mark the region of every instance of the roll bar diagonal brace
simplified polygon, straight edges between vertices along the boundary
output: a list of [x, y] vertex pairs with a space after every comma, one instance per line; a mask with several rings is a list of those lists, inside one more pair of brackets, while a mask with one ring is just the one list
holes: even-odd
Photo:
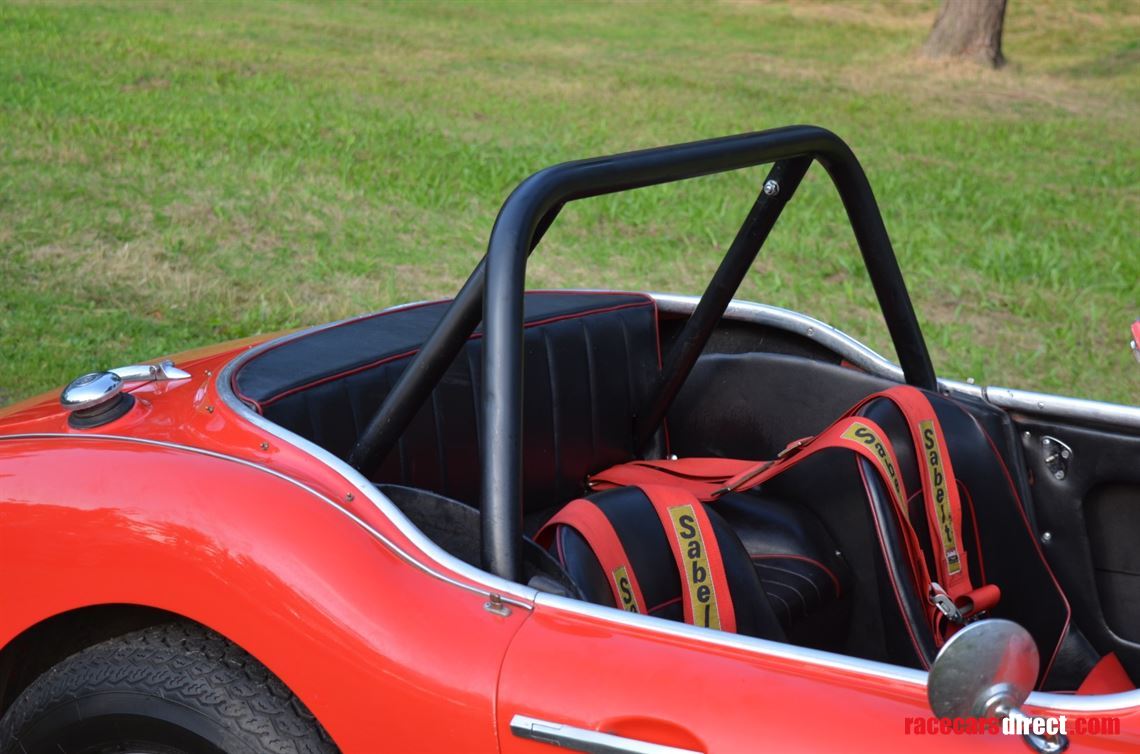
[[517, 582], [521, 573], [522, 394], [523, 300], [526, 260], [563, 205], [570, 201], [776, 162], [769, 179], [781, 184], [774, 197], [762, 192], [668, 359], [636, 428], [637, 438], [652, 436], [787, 200], [813, 160], [823, 165], [840, 195], [908, 384], [936, 390], [934, 370], [888, 236], [867, 178], [850, 148], [832, 132], [811, 125], [790, 127], [560, 164], [535, 173], [517, 187], [502, 206], [491, 234], [487, 254], [363, 433], [349, 460], [363, 471], [371, 471], [393, 445], [478, 324], [480, 302], [485, 330], [483, 392], [485, 423], [482, 439], [482, 560], [485, 570]]
[[674, 399], [688, 377], [709, 338], [731, 301], [784, 208], [793, 195], [811, 164], [811, 158], [802, 157], [777, 162], [766, 177], [758, 197], [711, 280], [672, 348], [649, 393], [650, 398], [643, 411], [635, 418], [634, 431], [635, 445], [638, 452], [643, 452], [663, 420]]

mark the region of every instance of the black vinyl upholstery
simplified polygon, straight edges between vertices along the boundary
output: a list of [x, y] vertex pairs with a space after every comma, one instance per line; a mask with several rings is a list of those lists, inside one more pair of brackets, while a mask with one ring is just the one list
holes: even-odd
[[[646, 398], [660, 365], [656, 312], [652, 298], [637, 293], [531, 292], [525, 297], [524, 376], [524, 502], [528, 510], [548, 507], [581, 495], [585, 475], [634, 457], [633, 414]], [[246, 364], [234, 378], [235, 392], [268, 418], [346, 459], [358, 435], [450, 303], [438, 302], [376, 314], [312, 333], [267, 350]], [[397, 447], [373, 476], [375, 480], [420, 488], [478, 505], [480, 483], [482, 340], [477, 330], [405, 432]], [[660, 438], [655, 453], [665, 452]]]
[[[737, 632], [831, 650], [841, 645], [849, 618], [851, 574], [821, 522], [804, 507], [766, 495], [729, 493], [704, 506], [720, 547], [737, 617]], [[641, 488], [631, 486], [607, 490], [588, 497], [608, 519], [624, 549], [643, 592], [647, 614], [678, 621], [683, 619], [680, 578], [669, 544], [652, 505]], [[549, 545], [570, 578], [589, 601], [616, 607], [609, 579], [589, 542], [570, 525], [556, 525]]]
[[[926, 619], [926, 596], [916, 591], [901, 535], [900, 520], [877, 472], [847, 450], [826, 450], [747, 494], [724, 496], [707, 509], [725, 560], [740, 632], [918, 667], [928, 667], [937, 651]], [[536, 292], [525, 296], [523, 412], [523, 501], [529, 533], [558, 506], [583, 494], [586, 475], [635, 458], [634, 415], [645, 403], [662, 361], [653, 299], [630, 293]], [[446, 301], [378, 313], [305, 334], [259, 352], [234, 376], [234, 391], [266, 417], [346, 459], [358, 435], [449, 306]], [[1069, 624], [1069, 606], [1040, 551], [1023, 503], [1024, 487], [1008, 472], [986, 413], [964, 402], [928, 392], [944, 431], [959, 485], [963, 508], [962, 547], [968, 553], [974, 585], [997, 584], [1003, 597], [991, 614], [1021, 622], [1037, 640], [1051, 687], [1069, 688], [1090, 652], [1060, 651], [1079, 634]], [[681, 451], [697, 456], [770, 457], [791, 438], [818, 431], [839, 412], [831, 403], [860, 397], [883, 385], [862, 373], [781, 356], [713, 354], [702, 358], [671, 416]], [[374, 476], [374, 481], [402, 485], [479, 505], [483, 345], [476, 331]], [[655, 513], [639, 488], [624, 488], [590, 496], [606, 511], [637, 569], [651, 614], [680, 620], [680, 579]], [[572, 586], [594, 602], [614, 604], [605, 576], [585, 540], [563, 526], [556, 543]], [[918, 462], [907, 423], [892, 402], [877, 398], [860, 411], [881, 426], [894, 447], [906, 489], [920, 490]], [[914, 496], [910, 518], [926, 552], [931, 554], [920, 496]], [[465, 509], [452, 522], [467, 535], [477, 517]], [[646, 457], [661, 458], [668, 454], [663, 430]], [[415, 510], [436, 511], [436, 501], [420, 496]], [[820, 390], [839, 374], [844, 390]], [[432, 536], [445, 540], [454, 535], [449, 524]], [[757, 411], [765, 399], [779, 404], [768, 413]]]
[[798, 645], [829, 649], [840, 648], [850, 615], [852, 579], [849, 565], [841, 556], [833, 539], [819, 519], [804, 505], [762, 492], [725, 493], [711, 506], [738, 536], [760, 580], [766, 596], [790, 641]]
[[[622, 487], [593, 494], [588, 497], [608, 519], [627, 554], [644, 596], [647, 614], [671, 620], [682, 620], [681, 579], [673, 553], [657, 513], [646, 494], [639, 487]], [[716, 506], [705, 505], [719, 547], [736, 618], [737, 633], [782, 641], [786, 638], [785, 630], [772, 607], [747, 551], [732, 527], [717, 513]], [[567, 525], [556, 525], [551, 548], [569, 576], [589, 601], [609, 606], [616, 606], [607, 576], [589, 544], [576, 530]]]
[[[1002, 590], [1001, 599], [991, 615], [1013, 620], [1026, 627], [1036, 640], [1042, 656], [1042, 679], [1048, 674], [1069, 627], [1069, 606], [1036, 543], [1016, 487], [991, 439], [978, 421], [957, 402], [933, 393], [926, 393], [943, 428], [962, 502], [962, 546], [967, 554], [970, 575], [975, 587], [994, 583]], [[884, 594], [884, 602], [896, 601], [905, 622], [912, 628], [909, 632], [916, 661], [928, 667], [938, 651], [924, 615], [927, 597], [916, 593], [896, 521], [880, 476], [867, 467], [863, 474], [870, 504], [877, 510], [879, 543], [899, 577], [883, 580], [893, 594]], [[908, 490], [921, 490], [918, 461], [910, 429], [898, 408], [888, 400], [873, 400], [859, 412], [882, 426], [895, 450], [902, 479]], [[915, 494], [909, 502], [908, 516], [926, 556], [931, 575], [937, 572], [922, 496]]]

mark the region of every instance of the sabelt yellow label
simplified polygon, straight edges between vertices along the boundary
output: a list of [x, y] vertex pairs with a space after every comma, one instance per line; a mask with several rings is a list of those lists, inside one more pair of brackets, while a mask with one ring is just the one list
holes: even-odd
[[641, 607], [637, 602], [636, 597], [633, 592], [627, 569], [623, 564], [613, 571], [612, 576], [622, 603], [621, 605], [623, 610], [635, 613], [643, 613]]
[[858, 421], [852, 421], [850, 425], [842, 434], [843, 438], [860, 443], [871, 449], [875, 461], [888, 479], [894, 490], [896, 500], [905, 503], [905, 498], [897, 470], [885, 443], [879, 435], [870, 426]]
[[922, 420], [919, 425], [924, 447], [924, 452], [931, 488], [928, 492], [933, 498], [941, 539], [946, 559], [949, 574], [953, 575], [961, 572], [961, 566], [954, 529], [954, 523], [937, 434], [932, 420]]
[[694, 625], [720, 629], [721, 625], [716, 595], [708, 560], [704, 537], [700, 529], [694, 509], [692, 505], [681, 505], [668, 509], [685, 564], [684, 577], [693, 611]]

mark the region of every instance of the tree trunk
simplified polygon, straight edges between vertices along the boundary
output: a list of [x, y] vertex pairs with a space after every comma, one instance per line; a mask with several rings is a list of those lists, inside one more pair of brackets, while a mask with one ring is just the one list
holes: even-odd
[[1001, 37], [1007, 0], [945, 0], [922, 50], [922, 54], [931, 58], [954, 58], [970, 60], [994, 68], [1002, 66], [1005, 62], [1001, 49]]

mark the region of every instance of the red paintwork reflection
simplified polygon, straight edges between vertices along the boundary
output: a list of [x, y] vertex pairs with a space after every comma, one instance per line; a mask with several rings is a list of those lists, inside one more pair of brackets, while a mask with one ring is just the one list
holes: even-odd
[[[0, 642], [47, 616], [88, 604], [125, 603], [149, 605], [184, 615], [226, 634], [271, 667], [301, 696], [346, 751], [495, 751], [491, 706], [498, 667], [509, 640], [527, 613], [518, 609], [505, 619], [483, 610], [484, 597], [449, 585], [407, 564], [338, 511], [290, 483], [231, 462], [182, 451], [105, 440], [56, 443], [54, 451], [42, 452], [43, 441], [7, 441], [0, 462], [0, 514], [5, 542], [0, 551], [0, 606]], [[43, 479], [52, 479], [52, 498], [44, 499]]]
[[35, 433], [95, 434], [134, 437], [180, 444], [233, 456], [278, 470], [320, 490], [398, 542], [414, 548], [368, 501], [354, 491], [355, 486], [323, 464], [315, 463], [307, 454], [281, 442], [243, 420], [221, 402], [215, 383], [218, 374], [229, 361], [268, 338], [264, 336], [189, 352], [172, 357], [179, 367], [191, 373], [191, 379], [165, 382], [128, 384], [128, 389], [136, 399], [136, 406], [120, 419], [92, 430], [75, 430], [68, 427], [66, 413], [59, 407], [57, 390], [0, 410], [0, 435]]
[[[506, 727], [515, 713], [702, 751], [976, 750], [1017, 751], [1024, 744], [1004, 738], [903, 735], [904, 717], [927, 714], [924, 688], [674, 638], [543, 607], [534, 614], [517, 606], [504, 618], [482, 608], [486, 597], [433, 577], [405, 561], [320, 497], [257, 468], [185, 450], [92, 436], [69, 428], [55, 392], [0, 411], [0, 435], [59, 432], [64, 438], [0, 439], [0, 645], [47, 617], [84, 606], [111, 603], [144, 604], [188, 616], [228, 636], [263, 661], [301, 696], [346, 752], [550, 752], [550, 746], [520, 741]], [[422, 562], [429, 562], [347, 479], [244, 421], [220, 402], [214, 380], [226, 362], [250, 346], [240, 344], [175, 358], [190, 380], [134, 386], [137, 408], [95, 432], [174, 443], [239, 458], [293, 478], [346, 508]], [[1095, 742], [1102, 750], [1126, 751], [1140, 744], [1140, 720], [1123, 712], [1125, 735]]]
[[[898, 681], [891, 681], [689, 640], [659, 635], [564, 612], [540, 604], [513, 641], [502, 671], [498, 717], [503, 753], [551, 752], [551, 747], [512, 736], [508, 723], [516, 714], [656, 743], [706, 752], [828, 752], [851, 751], [902, 752], [1024, 752], [1024, 743], [1002, 735], [914, 735], [905, 733], [905, 717], [930, 716], [924, 687]], [[1095, 739], [1073, 736], [1073, 751], [1135, 751], [1140, 744], [1140, 715], [1135, 710], [1112, 714], [1122, 716], [1121, 735]], [[699, 729], [686, 727], [699, 720]]]

